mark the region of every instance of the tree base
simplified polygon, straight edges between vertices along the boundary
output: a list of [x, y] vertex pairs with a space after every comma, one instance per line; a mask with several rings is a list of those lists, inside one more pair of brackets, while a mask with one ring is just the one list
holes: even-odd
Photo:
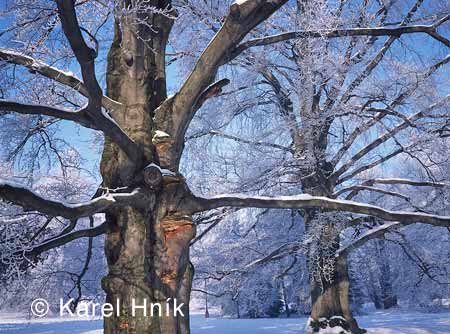
[[329, 318], [320, 318], [316, 320], [309, 318], [307, 322], [306, 329], [306, 334], [362, 334], [368, 331], [359, 328], [351, 330], [351, 326], [347, 320], [343, 317], [339, 316], [333, 316]]

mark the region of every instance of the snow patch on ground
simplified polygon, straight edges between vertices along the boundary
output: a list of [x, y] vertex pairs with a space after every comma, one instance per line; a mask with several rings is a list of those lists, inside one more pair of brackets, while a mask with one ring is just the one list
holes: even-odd
[[[360, 326], [367, 329], [369, 334], [450, 334], [450, 312], [444, 313], [430, 314], [414, 312], [403, 312], [395, 309], [394, 311], [377, 311], [365, 316], [357, 317]], [[205, 319], [201, 314], [196, 314], [191, 317], [192, 334], [304, 334], [307, 318], [274, 319], [235, 319], [213, 318]], [[22, 316], [11, 314], [0, 314], [0, 334], [102, 334], [103, 321], [99, 319], [62, 318], [38, 319], [28, 320]]]

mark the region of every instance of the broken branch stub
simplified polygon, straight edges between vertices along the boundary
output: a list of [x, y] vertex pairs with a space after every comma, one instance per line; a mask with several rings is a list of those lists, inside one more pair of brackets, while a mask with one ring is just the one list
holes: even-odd
[[162, 186], [162, 181], [163, 179], [161, 170], [158, 166], [154, 165], [149, 165], [144, 169], [143, 174], [144, 178], [144, 182], [151, 190], [155, 191], [159, 190]]

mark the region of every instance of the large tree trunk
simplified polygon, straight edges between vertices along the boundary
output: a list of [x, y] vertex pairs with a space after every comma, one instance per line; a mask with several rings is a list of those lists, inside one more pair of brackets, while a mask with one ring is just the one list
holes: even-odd
[[[106, 188], [131, 187], [139, 186], [145, 190], [149, 199], [149, 207], [144, 210], [128, 208], [108, 212], [106, 216], [110, 231], [106, 234], [105, 249], [109, 272], [102, 282], [107, 301], [115, 306], [113, 315], [104, 319], [104, 334], [189, 334], [189, 299], [194, 267], [189, 263], [189, 245], [196, 232], [190, 215], [180, 205], [189, 191], [182, 176], [177, 173], [177, 167], [167, 163], [170, 147], [156, 143], [154, 139], [155, 129], [153, 122], [154, 111], [166, 98], [165, 49], [172, 22], [162, 15], [152, 14], [145, 18], [150, 21], [155, 32], [145, 26], [133, 24], [132, 17], [120, 18], [122, 22], [116, 22], [114, 40], [108, 55], [107, 82], [107, 95], [123, 104], [122, 108], [111, 111], [115, 119], [133, 140], [140, 145], [145, 157], [144, 161], [130, 161], [118, 147], [106, 138], [101, 167], [103, 181], [102, 185]], [[143, 170], [149, 161], [155, 161], [163, 168], [173, 170], [173, 174], [162, 177], [162, 184], [155, 188], [147, 187], [142, 177]], [[169, 3], [164, 1], [155, 1], [154, 5], [165, 9]]]
[[[310, 278], [310, 289], [312, 308], [306, 329], [307, 333], [337, 333], [337, 328], [344, 334], [350, 333], [357, 334], [367, 331], [360, 329], [350, 310], [349, 287], [349, 279], [347, 258], [342, 256], [336, 258], [335, 255], [340, 245], [340, 226], [339, 217], [334, 217], [328, 221], [321, 221], [328, 218], [321, 210], [310, 209], [305, 211], [304, 218], [306, 233], [310, 233], [315, 238], [311, 244], [307, 256], [307, 261]], [[332, 185], [327, 183], [327, 179], [322, 177], [324, 175], [317, 172], [317, 175], [303, 181], [304, 192], [318, 196], [327, 196], [331, 193]], [[323, 164], [322, 172], [331, 167]]]
[[[339, 230], [332, 225], [334, 223], [327, 222], [319, 237], [319, 242], [310, 246], [316, 248], [312, 253], [311, 249], [308, 253], [308, 268], [310, 272], [310, 288], [312, 308], [310, 318], [307, 325], [307, 333], [339, 333], [335, 330], [339, 329], [341, 334], [354, 333], [365, 333], [365, 330], [360, 329], [350, 310], [349, 295], [349, 280], [347, 258], [342, 256], [337, 258], [334, 255], [339, 246]], [[305, 216], [305, 223], [308, 230], [314, 228], [313, 224], [319, 223], [313, 218], [317, 213], [309, 210]]]
[[380, 268], [380, 282], [381, 294], [383, 309], [388, 309], [397, 306], [397, 298], [394, 294], [392, 284], [390, 269], [389, 257], [387, 253], [385, 242], [384, 240], [377, 240], [376, 244], [377, 256], [376, 261]]
[[[105, 318], [105, 334], [131, 333], [142, 334], [180, 334], [189, 333], [189, 300], [193, 271], [189, 259], [189, 243], [195, 233], [195, 229], [189, 216], [180, 215], [170, 210], [173, 206], [165, 201], [176, 192], [180, 184], [170, 184], [168, 190], [156, 198], [154, 210], [144, 213], [129, 209], [108, 217], [117, 228], [107, 235], [105, 249], [107, 257], [109, 271], [103, 282], [103, 286], [107, 294], [107, 302], [115, 305], [119, 301], [119, 315], [115, 314], [111, 317]], [[182, 303], [181, 312], [175, 309]], [[142, 308], [136, 308], [140, 305], [146, 306], [145, 312]]]

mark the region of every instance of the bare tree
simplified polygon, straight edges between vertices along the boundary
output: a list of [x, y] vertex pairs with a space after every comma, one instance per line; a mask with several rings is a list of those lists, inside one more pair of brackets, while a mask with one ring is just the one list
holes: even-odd
[[[245, 39], [284, 5], [288, 0], [244, 0], [233, 3], [214, 35], [175, 94], [167, 97], [166, 49], [176, 11], [171, 1], [119, 1], [114, 4], [114, 38], [107, 55], [106, 94], [102, 89], [96, 70], [96, 58], [101, 52], [95, 33], [80, 25], [77, 15], [95, 7], [89, 7], [91, 1], [56, 0], [56, 7], [38, 6], [37, 20], [44, 16], [56, 19], [50, 30], [60, 27], [80, 68], [81, 78], [17, 51], [5, 48], [0, 49], [0, 58], [7, 63], [18, 65], [77, 92], [86, 97], [87, 103], [77, 109], [5, 99], [0, 100], [0, 111], [67, 120], [103, 133], [105, 137], [101, 166], [102, 184], [92, 200], [83, 203], [71, 204], [48, 199], [21, 185], [6, 181], [0, 183], [0, 197], [5, 201], [54, 217], [63, 217], [75, 222], [74, 230], [35, 246], [27, 253], [38, 254], [79, 238], [106, 235], [105, 252], [108, 264], [108, 275], [101, 281], [108, 301], [121, 300], [120, 316], [105, 318], [105, 333], [188, 333], [189, 329], [189, 301], [193, 272], [189, 259], [189, 246], [196, 233], [192, 214], [223, 207], [295, 208], [303, 210], [307, 229], [314, 228], [317, 214], [330, 211], [339, 211], [377, 218], [388, 222], [358, 239], [353, 245], [339, 249], [339, 235], [334, 224], [324, 225], [319, 239], [333, 250], [333, 256], [326, 255], [311, 266], [320, 279], [311, 281], [313, 307], [309, 330], [318, 331], [325, 317], [328, 326], [340, 326], [355, 333], [360, 332], [348, 308], [348, 275], [345, 255], [351, 248], [396, 227], [416, 223], [450, 227], [450, 218], [418, 211], [394, 211], [377, 206], [338, 198], [345, 191], [373, 190], [373, 184], [407, 184], [415, 186], [441, 186], [436, 182], [417, 180], [368, 180], [360, 188], [342, 189], [338, 186], [357, 174], [370, 168], [375, 162], [353, 169], [370, 152], [416, 122], [429, 116], [446, 104], [448, 95], [411, 114], [403, 114], [395, 109], [415, 91], [409, 86], [383, 108], [372, 104], [371, 99], [355, 99], [355, 91], [373, 71], [393, 43], [404, 34], [423, 32], [448, 47], [450, 42], [437, 30], [449, 17], [440, 17], [425, 25], [411, 25], [411, 20], [422, 1], [418, 1], [402, 21], [392, 26], [367, 27], [334, 27], [323, 30], [296, 31], [263, 37]], [[320, 98], [321, 90], [311, 86], [312, 95], [299, 111], [303, 126], [298, 128], [293, 106], [280, 81], [270, 68], [262, 68], [259, 73], [271, 88], [292, 135], [293, 145], [287, 150], [303, 162], [298, 171], [303, 194], [292, 196], [260, 197], [235, 194], [204, 198], [193, 195], [180, 171], [180, 161], [184, 149], [186, 132], [195, 114], [209, 98], [219, 95], [229, 81], [216, 79], [220, 67], [242, 56], [253, 47], [295, 39], [294, 57], [306, 50], [310, 39], [350, 37], [355, 42], [358, 36], [368, 36], [355, 54], [349, 51], [345, 63], [358, 62], [378, 37], [389, 36], [383, 46], [348, 85], [343, 85], [345, 76], [337, 76], [321, 89], [329, 88], [326, 99]], [[356, 114], [372, 113], [368, 120], [355, 127], [330, 160], [327, 156], [329, 129], [347, 109]], [[168, 298], [185, 304], [183, 309], [185, 316], [149, 317], [139, 314], [131, 316], [132, 298], [139, 303], [161, 302], [163, 306]], [[350, 149], [359, 136], [392, 113], [401, 121], [354, 154]], [[104, 223], [88, 229], [76, 229], [76, 220], [103, 212], [106, 218]], [[449, 61], [448, 56], [433, 65], [420, 76], [427, 77]], [[327, 274], [319, 268], [326, 268], [326, 261], [337, 262]], [[285, 5], [305, 11], [303, 2]], [[379, 16], [386, 10], [382, 5]], [[353, 108], [343, 109], [344, 104]]]

